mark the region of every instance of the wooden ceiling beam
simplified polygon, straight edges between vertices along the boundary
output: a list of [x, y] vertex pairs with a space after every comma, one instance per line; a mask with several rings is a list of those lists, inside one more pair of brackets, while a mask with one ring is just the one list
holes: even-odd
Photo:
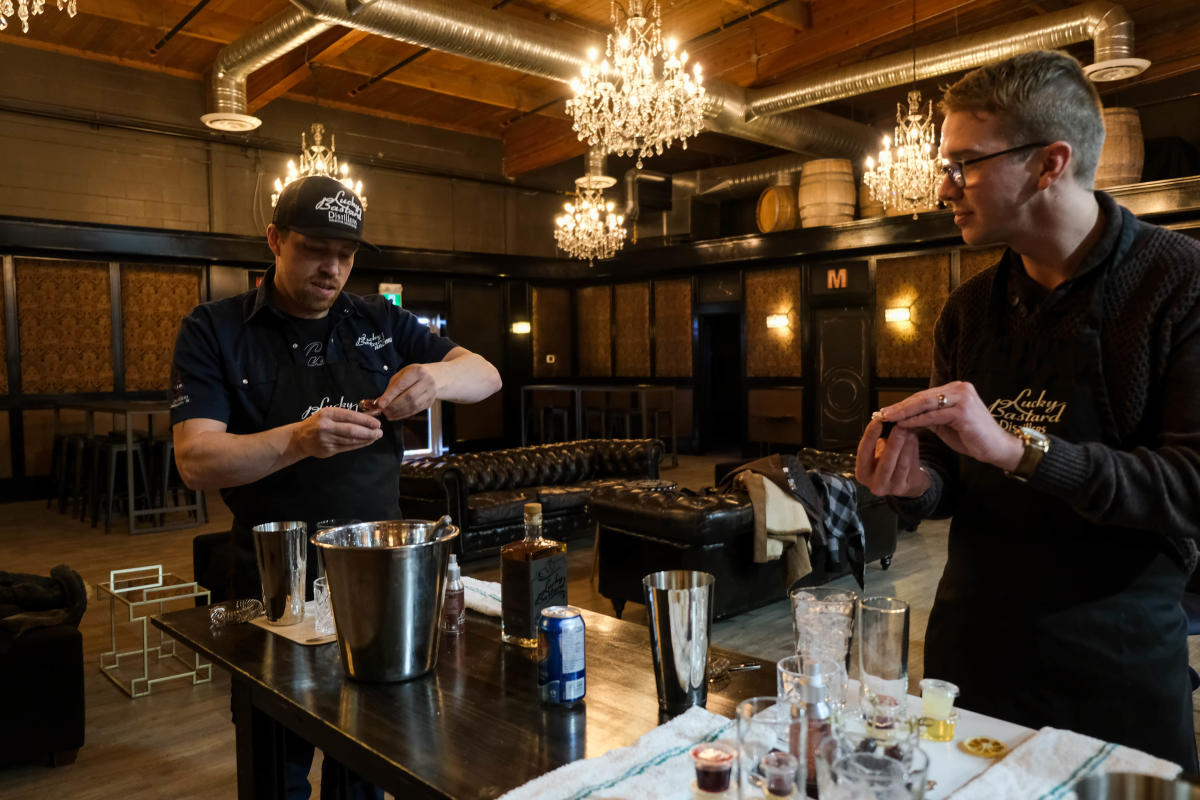
[[[97, 0], [96, 2], [80, 3], [79, 16], [90, 16], [150, 28], [161, 34], [167, 32], [194, 7], [195, 1], [177, 0], [159, 0], [149, 3], [144, 0]], [[245, 19], [205, 8], [176, 35], [224, 44], [234, 41], [243, 35], [254, 24]]]
[[310, 63], [327, 64], [370, 35], [366, 32], [338, 26], [324, 32], [307, 43], [264, 66], [250, 75], [247, 80], [247, 103], [248, 113], [253, 113], [293, 88], [310, 75]]
[[534, 116], [529, 116], [513, 124], [506, 129], [502, 137], [504, 150], [502, 168], [505, 176], [511, 179], [528, 172], [565, 161], [579, 156], [586, 152], [587, 147], [573, 131], [569, 120]]
[[[765, 18], [797, 31], [805, 31], [810, 29], [812, 25], [811, 4], [808, 0], [791, 0], [762, 13], [761, 16]], [[747, 0], [723, 0], [726, 4], [745, 12], [755, 12], [762, 4], [757, 6]]]

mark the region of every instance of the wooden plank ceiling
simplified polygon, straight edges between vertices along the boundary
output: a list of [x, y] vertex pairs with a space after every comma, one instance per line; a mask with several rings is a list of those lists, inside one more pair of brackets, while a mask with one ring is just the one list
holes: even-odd
[[[344, 28], [334, 28], [250, 76], [247, 93], [251, 112], [280, 97], [504, 140], [506, 173], [515, 176], [577, 156], [584, 148], [575, 138], [562, 105], [570, 89], [558, 82]], [[1059, 0], [662, 0], [664, 30], [684, 43], [707, 76], [745, 87], [759, 87], [925, 44], [1073, 6]], [[78, 0], [79, 13], [73, 20], [47, 2], [47, 12], [34, 18], [26, 35], [14, 19], [0, 41], [201, 80], [221, 48], [258, 24], [293, 6], [286, 0], [211, 0], [157, 52], [154, 45], [196, 6], [195, 0]], [[1150, 59], [1154, 65], [1138, 79], [1100, 87], [1108, 92], [1200, 70], [1200, 4], [1192, 0], [1127, 0], [1122, 4], [1135, 20], [1137, 55]], [[497, 15], [533, 21], [560, 31], [566, 40], [611, 30], [609, 0], [451, 0], [478, 5]], [[896, 90], [830, 108], [872, 123], [889, 116], [900, 93]], [[689, 148], [728, 161], [760, 150], [719, 142], [722, 137], [707, 133]], [[1071, 50], [1090, 62], [1090, 45]]]

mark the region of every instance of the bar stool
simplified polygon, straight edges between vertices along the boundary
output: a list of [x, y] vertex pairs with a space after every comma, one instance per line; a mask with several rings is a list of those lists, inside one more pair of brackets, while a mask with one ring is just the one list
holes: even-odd
[[179, 493], [184, 492], [192, 494], [197, 522], [202, 524], [208, 520], [204, 492], [187, 488], [178, 472], [174, 456], [174, 446], [173, 437], [169, 434], [153, 439], [151, 464], [158, 477], [153, 504], [164, 510], [168, 508], [167, 497], [170, 493], [173, 505], [179, 505]]
[[[108, 438], [98, 444], [93, 455], [93, 486], [98, 488], [104, 479], [105, 489], [102, 496], [97, 492], [92, 493], [95, 502], [92, 520], [92, 528], [98, 525], [99, 508], [102, 502], [105, 509], [104, 518], [106, 535], [111, 529], [111, 519], [114, 505], [118, 496], [116, 478], [118, 464], [124, 464], [127, 447], [123, 434], [111, 434]], [[135, 468], [134, 497], [126, 497], [127, 513], [131, 515], [136, 508], [136, 499], [138, 495], [137, 478], [141, 478], [141, 496], [149, 498], [151, 494], [142, 441], [135, 439], [133, 445], [133, 460]]]
[[662, 430], [670, 430], [670, 450], [665, 454], [670, 456], [672, 467], [678, 467], [677, 435], [671, 402], [674, 393], [667, 391], [647, 392], [646, 405], [647, 413], [652, 423], [652, 436], [657, 439], [663, 440]]
[[645, 431], [645, 424], [640, 409], [634, 400], [636, 393], [632, 391], [613, 391], [607, 393], [606, 404], [606, 429], [612, 438], [616, 438], [614, 431], [618, 430], [618, 425], [623, 431], [625, 440], [633, 438], [633, 424], [636, 419], [640, 431]]
[[75, 501], [74, 488], [76, 484], [82, 450], [87, 436], [82, 433], [63, 433], [55, 436], [52, 455], [52, 472], [54, 483], [54, 490], [47, 502], [47, 507], [56, 502], [58, 513], [65, 513], [69, 504]]

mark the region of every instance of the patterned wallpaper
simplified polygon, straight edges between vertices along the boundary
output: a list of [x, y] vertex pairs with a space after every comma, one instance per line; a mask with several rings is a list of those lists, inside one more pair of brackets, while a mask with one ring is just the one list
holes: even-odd
[[642, 377], [650, 375], [650, 326], [649, 321], [650, 283], [635, 283], [615, 285], [616, 349], [616, 364], [615, 375], [623, 377]]
[[[802, 373], [802, 343], [800, 337], [801, 305], [801, 271], [797, 268], [746, 273], [745, 279], [746, 349], [746, 373], [748, 377], [799, 377]], [[787, 314], [790, 322], [789, 327], [767, 329], [766, 325], [767, 317], [774, 314]]]
[[960, 285], [981, 272], [997, 263], [1005, 251], [1005, 247], [993, 247], [982, 249], [960, 249], [959, 254], [960, 261], [959, 276]]
[[613, 375], [612, 354], [611, 308], [612, 286], [593, 286], [576, 289], [575, 295], [577, 314], [579, 362], [578, 375], [585, 377], [607, 377]]
[[15, 259], [22, 391], [29, 394], [54, 393], [110, 392], [114, 389], [109, 271], [107, 263], [28, 259]]
[[655, 319], [654, 328], [655, 350], [655, 373], [661, 377], [691, 377], [693, 364], [692, 347], [692, 283], [690, 279], [654, 281], [654, 297]]
[[[572, 373], [572, 335], [570, 313], [570, 290], [563, 288], [533, 287], [531, 294], [532, 312], [531, 317], [533, 360], [533, 377], [538, 378], [569, 377]], [[547, 356], [552, 356], [555, 363], [547, 363]]]
[[[878, 259], [876, 271], [876, 373], [879, 378], [925, 378], [931, 373], [933, 332], [937, 317], [949, 294], [949, 276], [950, 254], [946, 252], [905, 257]], [[911, 316], [908, 322], [885, 322], [884, 314], [887, 307], [909, 307]]]
[[167, 391], [174, 343], [182, 318], [200, 301], [200, 268], [165, 267], [146, 265], [122, 265], [122, 308], [126, 391]]

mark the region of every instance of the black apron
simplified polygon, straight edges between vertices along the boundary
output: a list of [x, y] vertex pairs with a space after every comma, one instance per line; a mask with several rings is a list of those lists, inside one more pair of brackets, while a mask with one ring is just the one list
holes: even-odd
[[[354, 518], [369, 521], [399, 518], [399, 465], [401, 458], [392, 423], [382, 418], [383, 436], [368, 446], [325, 458], [306, 458], [250, 484], [226, 489], [221, 494], [235, 515], [232, 533], [235, 555], [233, 589], [235, 597], [262, 597], [250, 529], [255, 525], [271, 521], [304, 520], [310, 536], [316, 532], [316, 523], [327, 519]], [[360, 399], [378, 397], [380, 391], [355, 348], [345, 324], [334, 324], [342, 348], [342, 360], [317, 367], [282, 363], [277, 367], [276, 384], [264, 425], [268, 429], [300, 421], [311, 407], [341, 403], [358, 403]], [[309, 543], [307, 563], [307, 592], [310, 598], [317, 568], [315, 548]]]
[[[925, 648], [925, 676], [949, 680], [961, 688], [960, 706], [1034, 728], [1051, 725], [1134, 747], [1197, 771], [1185, 620], [1180, 604], [1186, 576], [1164, 540], [1149, 532], [1089, 523], [1065, 502], [1006, 476], [997, 468], [960, 456], [961, 498], [950, 526], [948, 559], [929, 619]], [[1085, 331], [1076, 340], [1010, 337], [1001, 325], [1008, 291], [1008, 268], [997, 269], [988, 320], [996, 335], [977, 355], [977, 373], [965, 375], [1002, 425], [1036, 427], [1071, 442], [1120, 446], [1103, 373], [1100, 330], [1103, 271], [1096, 278]], [[1020, 422], [1022, 411], [1033, 415]]]

